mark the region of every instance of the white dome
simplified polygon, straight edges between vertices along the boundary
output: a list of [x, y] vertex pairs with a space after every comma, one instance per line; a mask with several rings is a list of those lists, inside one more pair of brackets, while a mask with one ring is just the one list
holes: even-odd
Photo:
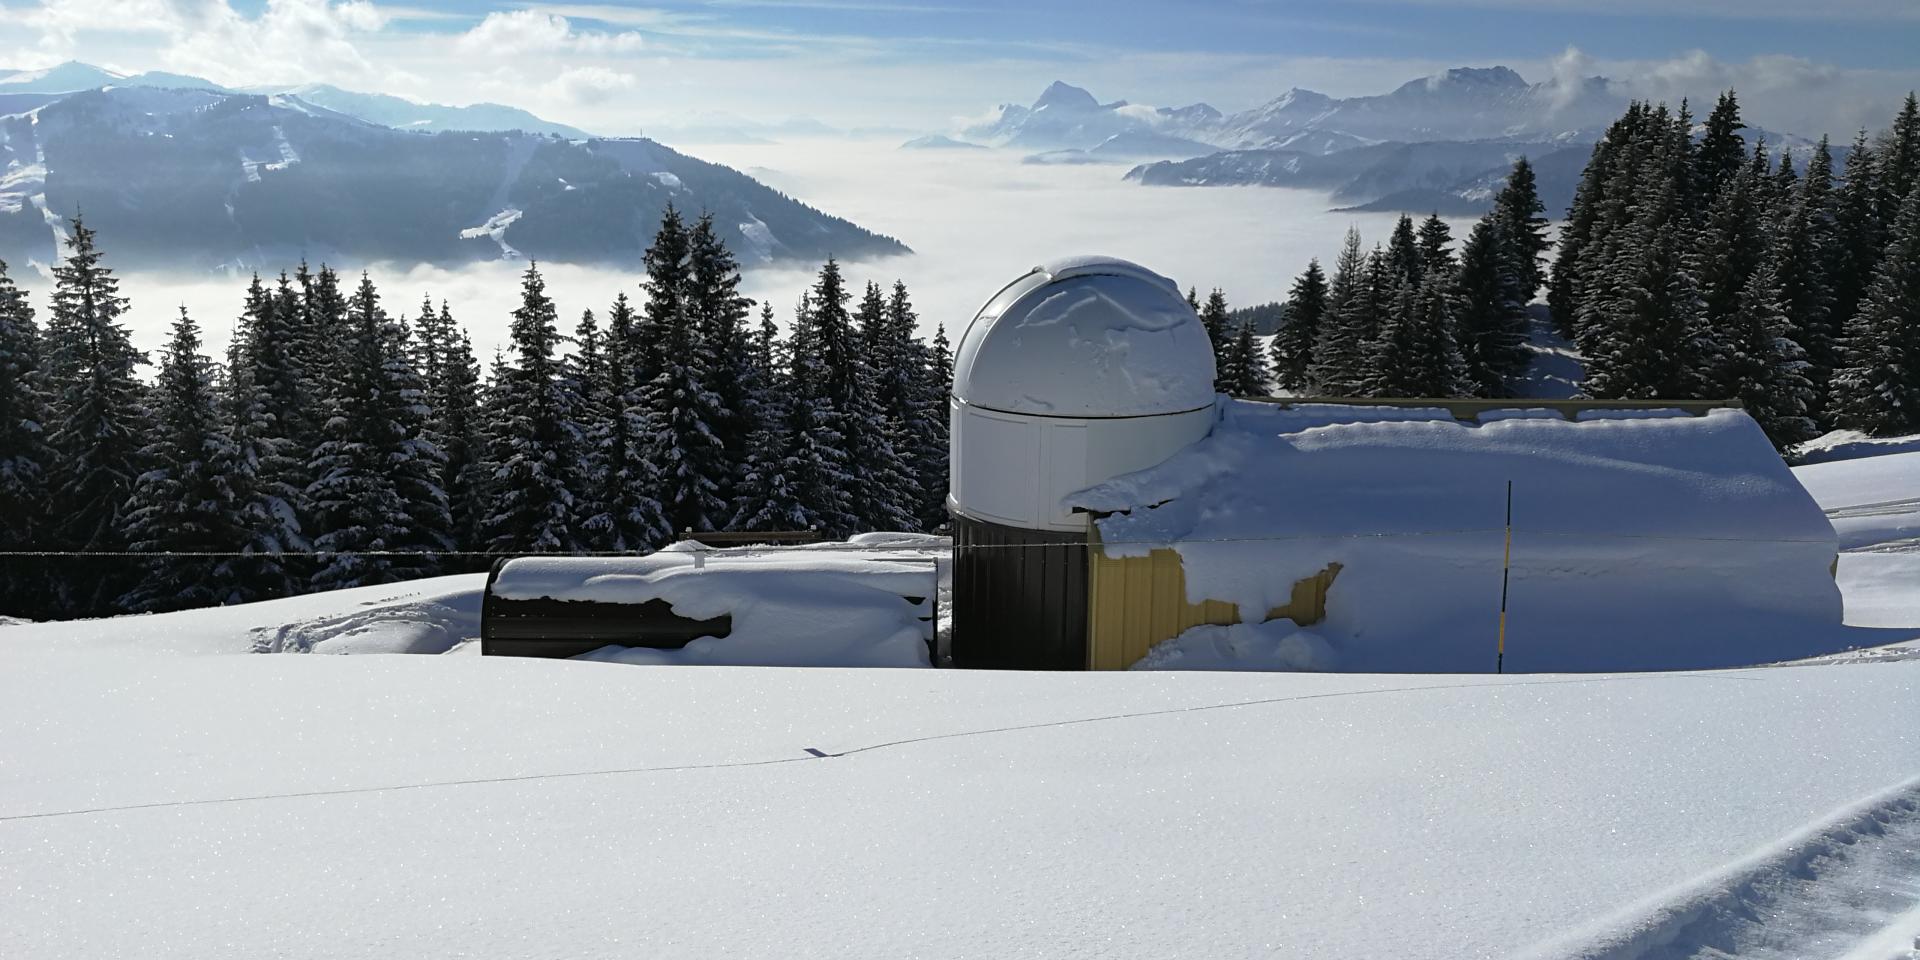
[[1179, 413], [1213, 405], [1215, 368], [1211, 343], [1202, 324], [1172, 281], [1138, 265], [1114, 258], [1080, 257], [1040, 266], [1005, 287], [983, 307], [961, 337], [955, 360], [953, 396], [962, 403], [991, 410], [1045, 417], [1106, 418]]

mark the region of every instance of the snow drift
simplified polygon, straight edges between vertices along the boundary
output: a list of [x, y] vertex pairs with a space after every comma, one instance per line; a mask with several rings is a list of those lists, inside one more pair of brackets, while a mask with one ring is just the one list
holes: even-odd
[[1749, 417], [1733, 409], [1693, 417], [1673, 411], [1594, 411], [1572, 422], [1547, 409], [1504, 411], [1463, 423], [1441, 409], [1228, 402], [1212, 434], [1160, 465], [1073, 494], [1071, 505], [1106, 515], [1096, 523], [1109, 555], [1140, 556], [1155, 547], [1172, 547], [1183, 558], [1189, 602], [1224, 600], [1256, 612], [1284, 605], [1294, 583], [1336, 562], [1343, 566], [1328, 593], [1326, 621], [1311, 628], [1331, 646], [1331, 655], [1305, 658], [1312, 666], [1351, 671], [1481, 671], [1493, 666], [1502, 582], [1503, 529], [1508, 483], [1512, 484], [1513, 542], [1506, 667], [1524, 671], [1698, 668], [1763, 662], [1832, 652], [1847, 646], [1832, 572], [1837, 550], [1834, 530]]

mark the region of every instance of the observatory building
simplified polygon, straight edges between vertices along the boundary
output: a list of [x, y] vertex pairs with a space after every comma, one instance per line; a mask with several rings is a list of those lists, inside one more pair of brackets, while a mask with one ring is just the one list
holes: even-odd
[[1667, 401], [1217, 398], [1213, 347], [1205, 328], [1172, 281], [1124, 260], [1082, 257], [1037, 267], [992, 296], [960, 337], [951, 400], [952, 666], [1067, 670], [1214, 663], [1314, 670], [1415, 671], [1672, 669], [1736, 665], [1806, 655], [1809, 636], [1839, 644], [1840, 596], [1832, 578], [1837, 542], [1830, 524], [1738, 402]]
[[1215, 421], [1214, 355], [1206, 330], [1172, 281], [1132, 262], [1088, 256], [1038, 266], [994, 295], [966, 328], [957, 347], [950, 412], [953, 455], [949, 504], [954, 529], [956, 622], [952, 662], [961, 667], [1083, 669], [1086, 664], [1089, 523], [1065, 503], [1069, 494], [1153, 465], [1207, 435]]

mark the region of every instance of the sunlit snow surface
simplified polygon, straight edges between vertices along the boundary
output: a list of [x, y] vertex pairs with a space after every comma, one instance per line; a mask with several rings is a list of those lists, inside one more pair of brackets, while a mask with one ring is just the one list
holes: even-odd
[[[1160, 672], [1105, 674], [638, 666], [460, 656], [242, 656], [257, 646], [437, 649], [472, 627], [481, 576], [455, 576], [221, 610], [66, 624], [0, 626], [0, 958], [512, 957], [1678, 957], [1905, 957], [1920, 927], [1920, 664], [1897, 646], [1795, 666], [1694, 673], [1490, 676]], [[1851, 623], [1920, 632], [1920, 552], [1843, 553], [1839, 573]]]

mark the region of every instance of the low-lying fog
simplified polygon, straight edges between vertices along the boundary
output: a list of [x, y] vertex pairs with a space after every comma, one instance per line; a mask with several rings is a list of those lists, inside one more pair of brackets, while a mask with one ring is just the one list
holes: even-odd
[[[916, 254], [845, 265], [856, 292], [867, 281], [905, 280], [920, 312], [924, 333], [943, 321], [952, 337], [990, 295], [1032, 265], [1063, 256], [1098, 252], [1132, 259], [1203, 292], [1219, 285], [1235, 307], [1279, 299], [1311, 256], [1330, 266], [1347, 226], [1358, 225], [1369, 244], [1387, 239], [1393, 215], [1328, 213], [1329, 200], [1317, 192], [1249, 187], [1149, 188], [1122, 181], [1125, 165], [1024, 165], [1017, 150], [899, 150], [896, 141], [817, 140], [775, 144], [689, 146], [695, 156], [735, 167], [804, 202], [905, 242]], [[483, 359], [504, 341], [524, 262], [490, 262], [454, 269], [386, 264], [369, 267], [389, 312], [414, 314], [424, 293], [450, 302]], [[142, 347], [159, 347], [178, 305], [185, 304], [206, 329], [211, 350], [222, 351], [241, 302], [246, 277], [122, 272], [122, 292], [134, 300], [130, 322]], [[542, 263], [550, 293], [558, 304], [563, 332], [569, 332], [584, 308], [601, 315], [618, 290], [637, 291], [641, 272]], [[745, 275], [745, 294], [772, 303], [782, 325], [817, 266], [753, 267]], [[25, 270], [16, 270], [45, 318], [45, 283]], [[100, 237], [111, 265], [112, 236]], [[1467, 223], [1455, 222], [1455, 238], [1463, 237]]]

